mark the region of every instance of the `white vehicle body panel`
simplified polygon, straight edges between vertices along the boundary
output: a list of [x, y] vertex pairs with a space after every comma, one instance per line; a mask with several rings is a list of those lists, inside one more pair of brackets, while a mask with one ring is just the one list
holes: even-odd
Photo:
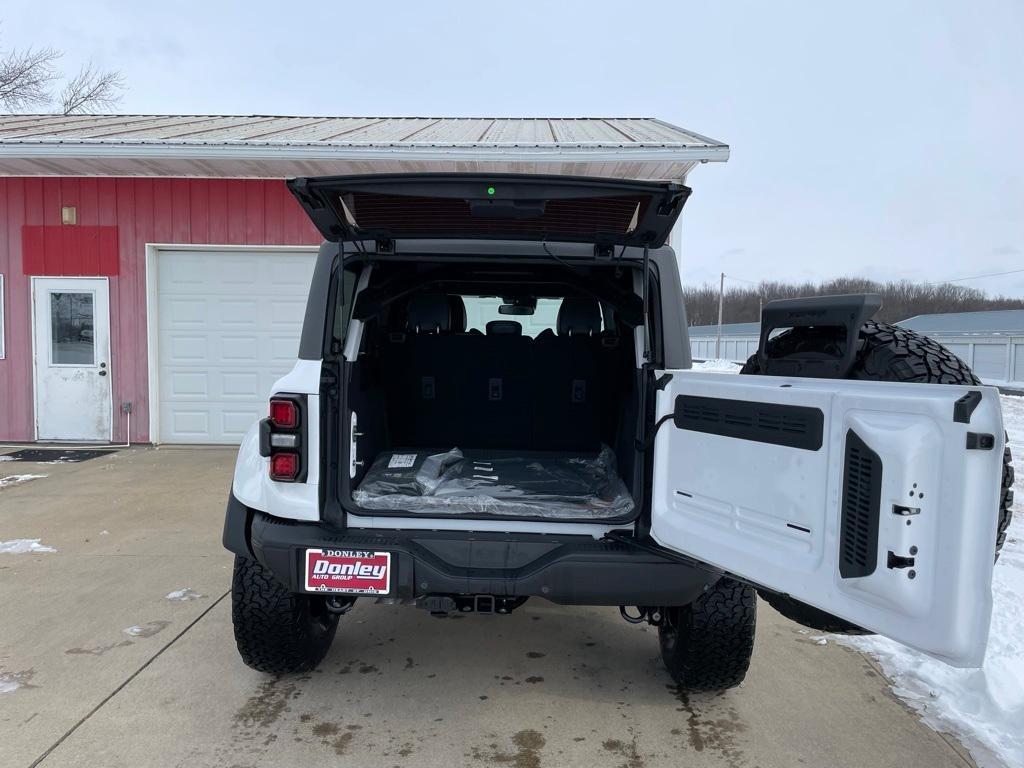
[[319, 409], [320, 361], [298, 360], [292, 371], [274, 383], [271, 393], [307, 394], [306, 417], [307, 443], [306, 454], [307, 476], [304, 482], [286, 483], [272, 481], [269, 476], [269, 458], [259, 455], [259, 423], [252, 425], [242, 440], [239, 450], [232, 486], [235, 497], [246, 506], [278, 517], [306, 521], [319, 521], [320, 413]]
[[[673, 378], [658, 395], [657, 414], [671, 414], [678, 395], [818, 408], [824, 415], [821, 448], [813, 450], [679, 428], [669, 419], [656, 437], [651, 536], [662, 545], [890, 637], [956, 666], [979, 666], [984, 658], [992, 603], [991, 586], [1004, 437], [997, 390], [990, 387], [764, 377], [726, 377], [719, 374], [669, 370]], [[842, 578], [839, 570], [845, 449], [848, 430], [852, 430], [881, 458], [882, 470], [876, 568], [867, 576]], [[983, 395], [968, 424], [953, 421], [954, 401], [972, 390]], [[996, 441], [990, 450], [966, 450], [967, 432], [991, 434]], [[888, 552], [907, 557], [916, 546], [913, 567], [887, 567]], [[909, 516], [893, 513], [894, 505], [910, 506], [920, 511]]]

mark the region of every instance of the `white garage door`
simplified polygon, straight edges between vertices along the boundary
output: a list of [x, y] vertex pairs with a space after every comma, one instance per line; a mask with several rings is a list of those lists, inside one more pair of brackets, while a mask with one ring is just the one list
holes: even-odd
[[291, 369], [296, 360], [303, 316], [316, 254], [310, 251], [243, 252], [237, 251], [160, 251], [156, 258], [157, 284], [157, 332], [159, 441], [167, 443], [238, 443], [253, 422], [266, 415], [268, 394], [274, 381]]

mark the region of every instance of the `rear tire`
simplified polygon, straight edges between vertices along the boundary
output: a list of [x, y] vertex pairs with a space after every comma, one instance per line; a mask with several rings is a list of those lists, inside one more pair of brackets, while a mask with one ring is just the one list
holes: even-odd
[[[946, 348], [929, 338], [912, 330], [868, 320], [861, 328], [857, 358], [847, 378], [860, 380], [976, 385], [982, 383], [966, 364]], [[761, 596], [781, 614], [798, 623], [820, 631], [847, 634], [870, 634], [870, 632], [820, 610], [799, 602], [786, 595], [761, 591]], [[1014, 471], [1010, 451], [1008, 447], [1004, 451], [999, 514], [994, 546], [996, 559], [1005, 540], [1012, 513]], [[795, 329], [781, 334], [768, 343], [774, 356], [803, 352], [814, 348], [814, 337]], [[741, 369], [740, 374], [761, 375], [760, 361], [755, 353]]]
[[321, 661], [329, 649], [337, 629], [338, 615], [329, 613], [322, 599], [290, 592], [259, 562], [243, 556], [235, 556], [232, 586], [232, 616], [236, 645], [244, 663], [255, 670], [272, 674], [279, 674], [309, 671]]
[[723, 690], [741, 684], [747, 672], [753, 649], [756, 621], [756, 595], [754, 589], [729, 578], [722, 578], [688, 606], [666, 608], [662, 623], [658, 628], [662, 659], [669, 673], [682, 691], [691, 692]]

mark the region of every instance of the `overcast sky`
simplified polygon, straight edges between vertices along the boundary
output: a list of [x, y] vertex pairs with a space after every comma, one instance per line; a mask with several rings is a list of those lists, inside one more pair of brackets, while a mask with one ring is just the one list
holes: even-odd
[[[8, 2], [3, 3], [0, 48], [51, 45], [63, 49], [70, 69], [87, 60], [122, 70], [129, 88], [119, 112], [333, 115], [655, 116], [731, 144], [731, 161], [697, 168], [689, 180], [695, 191], [684, 212], [683, 261], [686, 282], [716, 281], [719, 271], [745, 279], [821, 279], [846, 274], [931, 281], [1024, 268], [1024, 4], [1023, 0], [836, 3], [633, 3], [579, 2], [351, 3], [245, 2]], [[1023, 273], [965, 284], [1024, 298]]]

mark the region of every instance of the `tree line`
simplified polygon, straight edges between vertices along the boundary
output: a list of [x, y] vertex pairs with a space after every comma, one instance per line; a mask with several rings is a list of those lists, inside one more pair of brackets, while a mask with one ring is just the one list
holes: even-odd
[[[1013, 309], [1024, 309], [1024, 300], [990, 296], [978, 289], [949, 283], [923, 284], [906, 281], [884, 283], [857, 277], [842, 277], [820, 283], [790, 283], [778, 281], [763, 281], [755, 286], [727, 287], [723, 302], [723, 323], [756, 322], [760, 320], [761, 303], [774, 299], [857, 293], [876, 293], [882, 296], [882, 307], [875, 318], [883, 322], [896, 322], [921, 314]], [[712, 325], [718, 323], [718, 285], [705, 284], [698, 287], [683, 287], [689, 325]]]

